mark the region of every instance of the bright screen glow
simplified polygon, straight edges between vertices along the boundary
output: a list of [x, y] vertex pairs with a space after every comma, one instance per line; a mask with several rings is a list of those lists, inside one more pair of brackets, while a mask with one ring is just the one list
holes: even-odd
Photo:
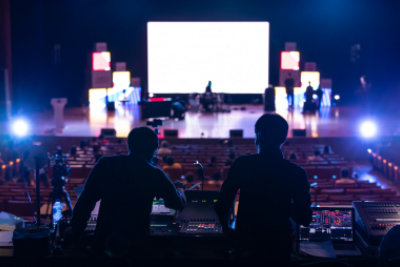
[[104, 51], [106, 52], [93, 52], [92, 55], [92, 70], [95, 71], [110, 71], [111, 69], [111, 56], [110, 52]]
[[297, 51], [282, 51], [281, 54], [281, 69], [284, 70], [299, 70], [300, 58], [300, 53]]
[[129, 71], [114, 71], [113, 74], [113, 87], [115, 88], [119, 88], [126, 89], [130, 87], [131, 80], [131, 76]]
[[306, 89], [309, 84], [310, 81], [311, 83], [311, 85], [315, 91], [316, 91], [320, 84], [320, 73], [316, 71], [302, 71], [301, 74], [301, 87], [304, 91], [304, 93]]
[[203, 93], [208, 82], [212, 80], [212, 92], [235, 93], [263, 93], [269, 82], [269, 22], [148, 22], [147, 26], [148, 40], [148, 77], [149, 93]]

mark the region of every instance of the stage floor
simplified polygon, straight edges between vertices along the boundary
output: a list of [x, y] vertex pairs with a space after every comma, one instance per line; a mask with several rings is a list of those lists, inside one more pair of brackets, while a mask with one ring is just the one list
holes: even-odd
[[[80, 108], [70, 108], [65, 110], [65, 129], [60, 133], [56, 132], [51, 110], [41, 114], [34, 114], [28, 119], [31, 123], [31, 134], [40, 135], [73, 136], [99, 136], [101, 128], [115, 128], [118, 137], [126, 137], [131, 128], [146, 125], [146, 121], [140, 120], [140, 108], [136, 105], [130, 106], [118, 106], [115, 112], [108, 112], [103, 108], [86, 107]], [[323, 109], [317, 114], [303, 114], [300, 109], [289, 111], [285, 108], [276, 111], [287, 120], [290, 128], [289, 137], [293, 135], [291, 129], [306, 129], [306, 137], [351, 137], [360, 136], [359, 126], [362, 121], [370, 119], [378, 123], [378, 136], [387, 136], [400, 135], [400, 116], [370, 116], [360, 109], [355, 107], [332, 107]], [[178, 129], [179, 137], [186, 138], [228, 138], [230, 129], [243, 129], [244, 138], [254, 138], [254, 125], [256, 121], [264, 112], [262, 105], [235, 105], [229, 107], [231, 112], [209, 113], [204, 113], [193, 111], [187, 112], [185, 120], [181, 121], [168, 119], [164, 120], [164, 125], [160, 128], [162, 134], [162, 129]], [[3, 125], [0, 133], [7, 134], [9, 126]]]

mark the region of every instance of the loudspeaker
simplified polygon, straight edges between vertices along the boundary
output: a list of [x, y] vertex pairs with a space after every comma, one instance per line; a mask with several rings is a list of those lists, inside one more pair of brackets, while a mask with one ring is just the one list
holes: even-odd
[[306, 137], [306, 129], [293, 129], [292, 132], [293, 137]]
[[112, 128], [102, 128], [101, 131], [101, 135], [103, 135], [105, 137], [116, 137], [116, 130]]
[[241, 129], [231, 129], [229, 132], [230, 139], [231, 138], [243, 138], [243, 130]]
[[178, 130], [176, 129], [165, 129], [164, 132], [164, 137], [168, 137], [172, 138], [170, 137], [177, 138], [178, 136]]

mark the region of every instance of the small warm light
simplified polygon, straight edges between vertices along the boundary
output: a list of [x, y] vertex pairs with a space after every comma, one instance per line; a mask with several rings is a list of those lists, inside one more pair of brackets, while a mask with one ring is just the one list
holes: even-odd
[[2, 165], [2, 168], [3, 170], [6, 169], [7, 166], [6, 165]]
[[9, 163], [10, 166], [13, 166], [14, 164], [13, 160], [12, 162], [11, 160]]
[[377, 156], [376, 153], [373, 153], [372, 156], [375, 157]]
[[398, 171], [396, 170], [398, 170], [398, 166], [394, 166], [394, 170]]
[[384, 158], [383, 163], [386, 164], [387, 162], [386, 158], [385, 160]]
[[392, 165], [391, 161], [390, 163], [389, 161], [388, 166], [391, 167]]
[[378, 160], [381, 160], [383, 158], [380, 156], [378, 156]]
[[370, 154], [372, 154], [372, 150], [371, 149], [367, 149], [367, 152]]
[[16, 161], [16, 163], [20, 163], [21, 159], [20, 161], [20, 158], [17, 158]]
[[336, 101], [340, 100], [340, 95], [336, 94], [335, 93], [334, 98]]

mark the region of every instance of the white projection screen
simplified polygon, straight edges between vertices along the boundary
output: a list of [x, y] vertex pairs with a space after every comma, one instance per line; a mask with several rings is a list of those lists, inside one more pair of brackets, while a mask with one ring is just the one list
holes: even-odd
[[203, 93], [208, 82], [212, 80], [212, 90], [216, 93], [247, 94], [262, 94], [269, 83], [269, 22], [147, 22], [148, 60], [148, 91], [152, 94], [172, 94]]

